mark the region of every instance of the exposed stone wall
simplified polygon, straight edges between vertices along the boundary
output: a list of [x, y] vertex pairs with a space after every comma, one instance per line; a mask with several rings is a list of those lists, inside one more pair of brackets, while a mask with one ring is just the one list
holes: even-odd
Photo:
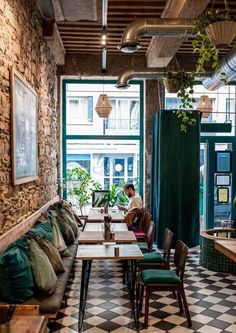
[[[17, 0], [0, 0], [0, 26], [1, 30], [0, 39], [0, 231], [10, 229], [12, 225], [18, 223], [24, 218], [32, 213], [57, 194], [57, 175], [58, 147], [57, 140], [58, 124], [55, 93], [56, 85], [56, 66], [51, 54], [42, 35], [42, 24], [40, 14], [34, 1]], [[12, 67], [17, 70], [34, 89], [37, 93], [38, 97], [38, 158], [39, 178], [36, 182], [31, 182], [16, 186], [12, 185], [11, 139], [12, 137], [11, 129], [10, 68]]]

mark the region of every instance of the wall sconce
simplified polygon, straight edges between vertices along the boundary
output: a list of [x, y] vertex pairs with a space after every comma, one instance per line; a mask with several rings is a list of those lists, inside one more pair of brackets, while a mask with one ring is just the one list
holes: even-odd
[[209, 114], [212, 113], [213, 110], [210, 99], [209, 98], [207, 95], [201, 95], [199, 101], [196, 106], [196, 110], [202, 112], [202, 117], [204, 118], [208, 118]]

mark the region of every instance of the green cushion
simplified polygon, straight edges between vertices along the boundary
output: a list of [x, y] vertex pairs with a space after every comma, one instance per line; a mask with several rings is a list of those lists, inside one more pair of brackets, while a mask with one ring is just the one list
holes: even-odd
[[144, 283], [154, 283], [173, 284], [178, 284], [180, 281], [179, 275], [178, 277], [175, 272], [170, 270], [148, 269], [146, 270], [145, 270], [141, 273], [141, 277]]
[[63, 257], [69, 257], [71, 256], [69, 251], [66, 245], [63, 237], [60, 230], [59, 226], [55, 217], [51, 217], [52, 229], [52, 233], [53, 237], [52, 239], [52, 243], [58, 250], [62, 258]]
[[35, 282], [40, 291], [46, 294], [51, 294], [55, 291], [57, 283], [57, 277], [51, 264], [47, 256], [44, 252], [39, 246], [37, 242], [33, 239], [31, 239], [29, 245], [30, 250], [30, 254], [29, 258]]
[[137, 259], [137, 264], [140, 263], [164, 263], [164, 259], [161, 253], [156, 251], [152, 252], [144, 253], [144, 255], [143, 259]]
[[0, 256], [0, 293], [4, 301], [8, 303], [22, 303], [28, 300], [33, 296], [34, 284], [32, 273], [28, 256], [29, 256], [29, 251], [27, 239], [26, 237], [21, 237], [14, 242], [9, 245]]
[[74, 233], [75, 237], [77, 237], [78, 233], [78, 226], [76, 220], [70, 216], [68, 212], [64, 209], [63, 208], [60, 212], [61, 216], [63, 217], [65, 222], [69, 224], [72, 229]]
[[51, 225], [49, 221], [45, 221], [37, 224], [32, 228], [30, 230], [27, 234], [28, 235], [32, 237], [32, 236], [38, 238], [46, 238], [50, 243], [52, 240], [52, 229]]
[[146, 242], [138, 242], [138, 245], [142, 252], [143, 251], [148, 251], [148, 246]]

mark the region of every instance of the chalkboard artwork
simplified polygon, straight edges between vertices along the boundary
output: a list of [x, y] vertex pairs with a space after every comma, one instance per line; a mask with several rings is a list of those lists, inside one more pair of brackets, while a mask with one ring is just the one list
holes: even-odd
[[38, 178], [38, 171], [37, 128], [37, 95], [29, 85], [15, 72], [13, 72], [13, 97], [13, 148], [13, 181], [15, 185], [27, 182], [32, 181]]

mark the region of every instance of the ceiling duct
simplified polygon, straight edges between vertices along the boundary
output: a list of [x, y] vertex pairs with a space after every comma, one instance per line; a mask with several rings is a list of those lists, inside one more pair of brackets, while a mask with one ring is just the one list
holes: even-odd
[[127, 26], [122, 36], [121, 43], [118, 47], [122, 52], [129, 53], [133, 53], [137, 51], [141, 47], [138, 40], [142, 36], [151, 36], [180, 37], [188, 37], [193, 36], [194, 25], [192, 19], [164, 18], [157, 19], [137, 19]]
[[[203, 86], [207, 89], [211, 91], [217, 89], [225, 84], [225, 80], [229, 82], [229, 81], [233, 80], [236, 76], [236, 50], [231, 50], [228, 55], [221, 60], [220, 65], [220, 69], [219, 74], [215, 73], [212, 77], [208, 78], [203, 81]], [[221, 80], [223, 76], [224, 80]]]
[[163, 68], [145, 68], [143, 69], [136, 69], [138, 70], [133, 69], [129, 69], [121, 73], [118, 77], [116, 87], [120, 89], [125, 89], [129, 87], [128, 81], [132, 79], [133, 78], [144, 78], [155, 79], [159, 79], [163, 73]]

